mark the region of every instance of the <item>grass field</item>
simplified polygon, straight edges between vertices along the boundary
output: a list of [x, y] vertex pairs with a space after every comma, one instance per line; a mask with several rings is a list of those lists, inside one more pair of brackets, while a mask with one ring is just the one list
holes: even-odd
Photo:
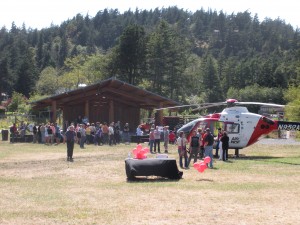
[[[119, 145], [115, 147], [89, 145], [83, 150], [75, 146], [73, 163], [66, 162], [66, 146], [62, 144], [57, 146], [23, 143], [11, 144], [1, 141], [0, 149], [0, 224], [82, 224], [188, 224], [275, 224], [300, 224], [300, 145], [267, 145], [258, 143], [241, 151], [241, 159], [230, 158], [229, 162], [215, 161], [215, 169], [207, 169], [204, 173], [200, 173], [193, 168], [183, 171], [183, 179], [176, 181], [151, 178], [142, 182], [128, 182], [126, 178], [124, 158], [136, 145]], [[172, 146], [170, 156], [177, 158], [175, 146]]]

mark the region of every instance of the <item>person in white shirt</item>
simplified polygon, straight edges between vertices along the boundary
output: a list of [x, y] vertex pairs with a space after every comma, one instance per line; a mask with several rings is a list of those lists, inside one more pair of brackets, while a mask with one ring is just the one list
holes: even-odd
[[188, 142], [187, 139], [186, 139], [183, 131], [182, 130], [179, 134], [179, 136], [177, 140], [177, 142], [179, 158], [180, 167], [183, 168], [184, 168], [183, 166], [183, 162], [182, 161], [184, 157], [184, 164], [186, 169], [187, 167], [188, 169], [188, 164], [186, 146]]
[[160, 131], [158, 130], [158, 126], [156, 126], [156, 129], [154, 131], [154, 139], [155, 137], [154, 146], [154, 153], [156, 153], [156, 149], [157, 149], [159, 154], [160, 152]]
[[114, 143], [115, 145], [114, 136], [114, 123], [112, 122], [108, 128], [109, 141], [109, 145], [112, 146]]

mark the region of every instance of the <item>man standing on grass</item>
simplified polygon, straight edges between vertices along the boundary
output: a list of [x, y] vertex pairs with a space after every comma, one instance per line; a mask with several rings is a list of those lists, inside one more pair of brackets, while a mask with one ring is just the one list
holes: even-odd
[[74, 126], [70, 126], [66, 132], [64, 138], [64, 143], [67, 142], [67, 161], [73, 162], [73, 156], [74, 144], [76, 137], [76, 132], [74, 130]]
[[193, 131], [193, 135], [190, 139], [189, 147], [190, 153], [188, 161], [188, 167], [191, 161], [192, 157], [194, 158], [194, 164], [197, 160], [197, 159], [200, 149], [201, 141], [202, 141], [200, 137], [197, 135], [197, 131], [195, 130]]
[[154, 139], [155, 137], [154, 146], [154, 151], [156, 154], [156, 148], [158, 151], [159, 154], [160, 152], [160, 137], [161, 139], [160, 135], [160, 131], [158, 130], [158, 126], [156, 126], [156, 129], [154, 131]]
[[84, 146], [86, 139], [86, 133], [85, 126], [84, 124], [80, 124], [80, 126], [79, 131], [81, 135], [79, 136], [81, 136], [80, 143], [80, 148], [82, 149], [86, 148]]
[[[222, 132], [221, 128], [218, 128], [218, 133], [216, 139], [215, 139], [217, 143], [216, 144], [216, 150], [215, 157], [218, 158], [219, 157], [218, 153], [219, 149], [220, 149], [220, 152], [221, 150], [219, 147], [221, 136], [222, 138]], [[221, 152], [220, 153], [220, 158], [222, 158], [222, 156]]]
[[165, 152], [166, 153], [168, 153], [169, 137], [169, 126], [165, 126], [163, 129], [164, 144]]
[[11, 143], [14, 143], [15, 142], [15, 138], [17, 134], [17, 130], [16, 123], [12, 123], [14, 124], [10, 127], [11, 138], [12, 136], [11, 141]]
[[130, 124], [126, 123], [123, 129], [123, 136], [125, 144], [129, 144], [130, 143], [129, 130], [129, 125]]
[[213, 155], [212, 151], [213, 151], [214, 138], [212, 134], [211, 133], [209, 128], [206, 128], [206, 133], [204, 137], [204, 145], [205, 153], [205, 157], [208, 156], [209, 156], [211, 160], [210, 161], [210, 168], [213, 168]]

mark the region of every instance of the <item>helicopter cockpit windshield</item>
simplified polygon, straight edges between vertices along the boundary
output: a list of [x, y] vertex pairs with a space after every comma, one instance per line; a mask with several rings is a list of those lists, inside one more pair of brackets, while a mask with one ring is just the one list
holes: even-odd
[[194, 120], [182, 126], [177, 132], [178, 134], [181, 130], [182, 131], [185, 133], [189, 133], [193, 128], [196, 124], [197, 122], [198, 124], [199, 120]]
[[221, 123], [216, 120], [206, 120], [205, 118], [201, 118], [196, 120], [195, 120], [188, 123], [181, 127], [177, 132], [178, 134], [181, 130], [182, 131], [188, 136], [188, 134], [190, 134], [192, 130], [198, 130], [199, 128], [204, 131], [205, 131], [206, 128], [210, 128], [211, 132], [215, 135], [218, 133], [216, 133], [218, 128], [223, 128], [222, 123]]

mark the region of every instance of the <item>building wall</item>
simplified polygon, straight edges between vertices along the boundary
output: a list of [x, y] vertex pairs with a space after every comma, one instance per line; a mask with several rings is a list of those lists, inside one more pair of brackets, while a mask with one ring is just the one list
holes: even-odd
[[79, 105], [69, 106], [64, 106], [63, 111], [63, 118], [64, 122], [67, 121], [68, 121], [70, 125], [71, 122], [76, 122], [77, 119], [79, 115], [84, 116], [84, 105], [82, 104], [77, 104]]
[[88, 117], [90, 122], [98, 122], [102, 123], [104, 122], [109, 123], [108, 105], [98, 106], [100, 105], [92, 105], [91, 103], [89, 113], [89, 117]]
[[[135, 132], [136, 128], [139, 124], [140, 118], [140, 110], [138, 107], [134, 107], [120, 103], [114, 101], [113, 110], [113, 115], [109, 117], [109, 108], [108, 104], [102, 106], [94, 104], [89, 104], [89, 115], [87, 115], [90, 123], [94, 122], [94, 123], [98, 122], [102, 123], [106, 122], [108, 124], [114, 122], [120, 121], [122, 129], [126, 122], [129, 123], [131, 132]], [[67, 120], [70, 125], [70, 122], [75, 122], [79, 115], [83, 117], [85, 116], [85, 104], [79, 104], [72, 106], [65, 106], [63, 110], [63, 119], [65, 124]], [[109, 118], [113, 118], [113, 120]]]
[[140, 122], [140, 110], [139, 108], [126, 105], [115, 105], [115, 109], [114, 114], [115, 122], [120, 121], [121, 125], [121, 127], [122, 129], [125, 123], [129, 123], [130, 128], [130, 132], [131, 132], [135, 133], [136, 129]]

